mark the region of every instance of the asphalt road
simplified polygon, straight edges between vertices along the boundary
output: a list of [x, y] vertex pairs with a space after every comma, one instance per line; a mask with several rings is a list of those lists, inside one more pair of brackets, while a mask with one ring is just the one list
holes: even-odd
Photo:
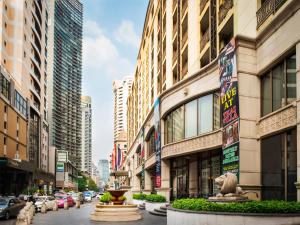
[[[77, 209], [74, 207], [67, 210], [59, 209], [59, 211], [57, 212], [50, 211], [45, 214], [37, 213], [34, 218], [33, 225], [166, 225], [167, 221], [166, 222], [166, 217], [155, 216], [150, 214], [146, 211], [142, 211], [143, 219], [138, 221], [128, 222], [98, 222], [90, 221], [89, 217], [91, 212], [94, 210], [95, 203], [90, 203], [82, 205], [80, 209]], [[15, 225], [15, 218], [7, 221], [0, 220], [0, 225]]]

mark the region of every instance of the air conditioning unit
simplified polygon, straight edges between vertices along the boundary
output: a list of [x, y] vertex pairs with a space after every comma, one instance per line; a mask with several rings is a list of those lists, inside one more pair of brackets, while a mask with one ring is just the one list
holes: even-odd
[[3, 153], [5, 157], [7, 154], [7, 147], [8, 146], [4, 145], [4, 150]]

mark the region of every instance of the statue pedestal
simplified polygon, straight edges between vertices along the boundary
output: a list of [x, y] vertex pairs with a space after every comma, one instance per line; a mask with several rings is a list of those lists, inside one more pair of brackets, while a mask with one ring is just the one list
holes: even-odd
[[208, 197], [210, 198], [206, 201], [221, 203], [225, 203], [238, 202], [245, 202], [252, 201], [247, 198], [249, 197], [241, 196], [222, 196], [220, 197]]

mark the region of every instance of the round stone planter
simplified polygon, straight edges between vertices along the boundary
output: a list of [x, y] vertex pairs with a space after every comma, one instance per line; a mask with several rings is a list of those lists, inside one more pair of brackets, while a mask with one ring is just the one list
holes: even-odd
[[176, 209], [169, 207], [167, 211], [167, 225], [228, 225], [280, 225], [284, 224], [293, 225], [300, 224], [300, 214], [265, 214], [243, 213], [236, 213], [214, 212], [203, 212], [184, 210]]
[[166, 202], [160, 203], [162, 202], [153, 202], [145, 201], [145, 209], [148, 211], [154, 211], [154, 209], [157, 209], [161, 207], [161, 206], [165, 206], [166, 204]]
[[144, 200], [133, 199], [132, 202], [132, 204], [139, 205], [144, 203], [146, 201]]

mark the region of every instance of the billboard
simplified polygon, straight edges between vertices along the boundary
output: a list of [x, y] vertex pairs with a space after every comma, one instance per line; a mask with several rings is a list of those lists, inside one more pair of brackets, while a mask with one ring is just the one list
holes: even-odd
[[62, 162], [67, 163], [68, 161], [68, 152], [66, 151], [58, 150], [57, 153], [57, 160], [58, 162]]
[[56, 172], [64, 172], [64, 163], [62, 162], [57, 162], [56, 167]]
[[156, 151], [155, 156], [156, 160], [155, 173], [156, 177], [155, 184], [156, 188], [160, 188], [161, 186], [161, 142], [160, 123], [160, 102], [157, 98], [154, 104], [154, 118], [155, 140], [155, 149]]
[[239, 179], [239, 107], [238, 88], [238, 84], [236, 62], [236, 48], [235, 39], [233, 38], [225, 47], [220, 54], [218, 62], [219, 67], [220, 83], [221, 94], [220, 105], [221, 117], [223, 126], [222, 137], [222, 150], [223, 154], [222, 163], [222, 169], [223, 173], [230, 172], [235, 173]]

